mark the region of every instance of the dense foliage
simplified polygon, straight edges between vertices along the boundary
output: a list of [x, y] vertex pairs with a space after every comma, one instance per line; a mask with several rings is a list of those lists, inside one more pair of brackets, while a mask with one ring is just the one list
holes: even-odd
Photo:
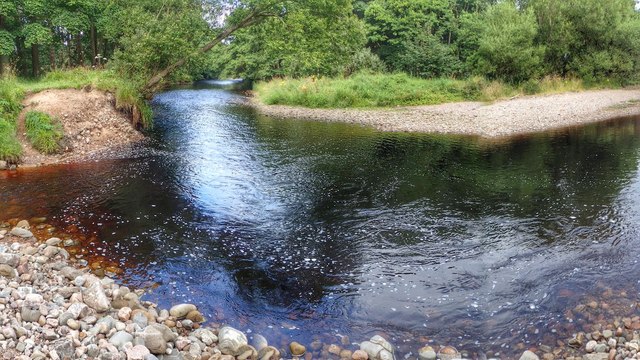
[[[186, 81], [202, 76], [223, 76], [262, 79], [289, 77], [350, 75], [360, 71], [401, 72], [424, 78], [447, 77], [460, 78], [478, 75], [515, 83], [550, 75], [581, 78], [589, 82], [612, 81], [618, 83], [637, 82], [640, 59], [640, 19], [633, 0], [336, 0], [134, 0], [0, 0], [0, 67], [6, 74], [12, 67], [19, 75], [36, 77], [54, 69], [81, 66], [103, 67], [106, 63], [121, 76], [141, 87], [151, 78], [173, 65], [161, 78], [164, 83]], [[218, 47], [205, 46], [219, 34], [224, 34]]]

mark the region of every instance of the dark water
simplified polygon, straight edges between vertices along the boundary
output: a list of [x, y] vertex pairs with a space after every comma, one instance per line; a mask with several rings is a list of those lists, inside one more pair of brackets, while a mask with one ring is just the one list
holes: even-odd
[[390, 337], [404, 356], [427, 341], [451, 344], [463, 349], [509, 353], [515, 344], [537, 345], [566, 336], [566, 310], [609, 287], [626, 290], [632, 301], [637, 301], [640, 192], [638, 165], [640, 149], [640, 119], [628, 119], [490, 144], [469, 138], [383, 133], [357, 126], [264, 118], [238, 103], [239, 94], [203, 83], [195, 88], [170, 91], [157, 96], [153, 103], [156, 116], [151, 145], [132, 159], [0, 173], [0, 218], [46, 216], [56, 225], [78, 227], [88, 238], [85, 245], [93, 256], [103, 256], [124, 269], [123, 281], [154, 289], [147, 298], [166, 306], [178, 302], [195, 302], [212, 322], [228, 323], [250, 333], [262, 333], [276, 345], [293, 339], [307, 343], [317, 337], [333, 343], [343, 334], [358, 342], [380, 331]]

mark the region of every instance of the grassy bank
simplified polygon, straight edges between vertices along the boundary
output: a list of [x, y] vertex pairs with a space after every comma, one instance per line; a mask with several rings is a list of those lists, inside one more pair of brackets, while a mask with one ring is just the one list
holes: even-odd
[[[79, 68], [65, 71], [54, 71], [37, 80], [30, 80], [11, 78], [0, 80], [0, 160], [14, 163], [19, 161], [22, 154], [22, 148], [16, 137], [17, 125], [17, 120], [22, 108], [21, 104], [25, 94], [43, 91], [49, 89], [81, 89], [87, 87], [114, 93], [116, 100], [116, 108], [131, 114], [134, 122], [138, 122], [146, 127], [151, 125], [152, 114], [149, 106], [138, 90], [140, 86], [135, 82], [119, 78], [114, 72], [107, 70], [91, 70]], [[55, 125], [55, 121], [40, 116], [32, 115], [30, 127], [28, 118], [26, 126], [27, 136], [36, 149], [44, 153], [52, 153], [57, 151], [57, 146], [63, 135], [60, 127]]]
[[405, 74], [358, 74], [348, 78], [330, 78], [278, 79], [257, 84], [255, 90], [259, 98], [263, 103], [271, 105], [288, 105], [315, 108], [366, 108], [440, 104], [449, 102], [468, 101], [492, 101], [521, 95], [548, 94], [583, 90], [602, 86], [586, 86], [581, 80], [550, 77], [517, 85], [511, 85], [496, 81], [490, 81], [477, 77], [464, 80], [444, 79], [424, 79], [412, 77]]

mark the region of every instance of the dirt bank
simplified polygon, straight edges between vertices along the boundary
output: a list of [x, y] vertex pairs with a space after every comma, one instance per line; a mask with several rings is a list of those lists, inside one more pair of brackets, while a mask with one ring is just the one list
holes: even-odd
[[[19, 118], [19, 139], [23, 147], [24, 152], [21, 166], [32, 166], [93, 160], [97, 159], [117, 157], [121, 153], [126, 152], [129, 147], [144, 140], [144, 136], [133, 128], [127, 116], [115, 109], [114, 95], [95, 90], [91, 91], [68, 89], [64, 90], [47, 90], [27, 96], [23, 102], [24, 109]], [[63, 153], [54, 155], [44, 155], [35, 150], [26, 139], [24, 127], [25, 114], [32, 110], [40, 111], [51, 115], [59, 120], [64, 130]]]
[[253, 106], [260, 112], [267, 116], [353, 123], [371, 126], [384, 131], [440, 133], [474, 135], [490, 138], [537, 132], [611, 119], [624, 116], [640, 115], [640, 89], [626, 89], [624, 90], [604, 90], [536, 96], [521, 97], [487, 104], [479, 102], [463, 102], [429, 106], [399, 107], [391, 109], [362, 110], [358, 109], [313, 109], [286, 106], [261, 104], [256, 100], [252, 101]]

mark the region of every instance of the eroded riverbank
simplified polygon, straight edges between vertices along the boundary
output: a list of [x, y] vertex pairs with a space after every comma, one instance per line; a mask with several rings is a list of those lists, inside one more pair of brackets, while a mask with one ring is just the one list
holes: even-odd
[[358, 124], [370, 126], [383, 131], [455, 134], [493, 138], [539, 132], [580, 125], [627, 116], [640, 115], [640, 89], [626, 89], [624, 90], [603, 90], [536, 96], [529, 96], [499, 101], [488, 104], [477, 102], [466, 102], [427, 106], [403, 107], [376, 110], [354, 109], [317, 109], [261, 104], [256, 98], [252, 98], [250, 103], [261, 113], [267, 116]]

